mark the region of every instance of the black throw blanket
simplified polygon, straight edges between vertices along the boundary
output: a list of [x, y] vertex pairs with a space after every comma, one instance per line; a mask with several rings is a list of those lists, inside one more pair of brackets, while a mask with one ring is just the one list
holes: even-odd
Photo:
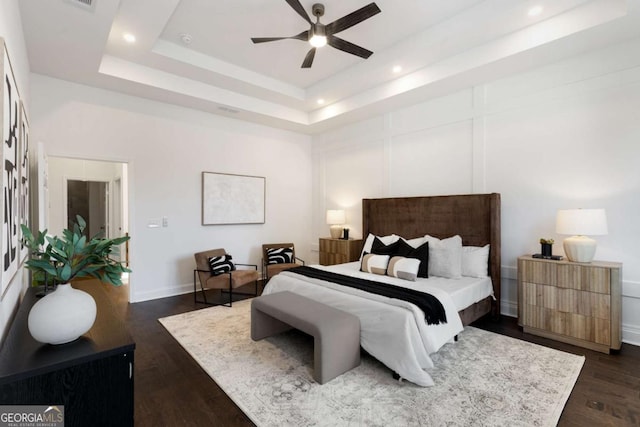
[[288, 270], [288, 271], [308, 277], [327, 281], [372, 293], [409, 302], [415, 305], [425, 313], [425, 320], [428, 325], [444, 323], [447, 323], [445, 310], [440, 301], [435, 297], [427, 293], [370, 280], [353, 277], [331, 272], [306, 266], [299, 266]]

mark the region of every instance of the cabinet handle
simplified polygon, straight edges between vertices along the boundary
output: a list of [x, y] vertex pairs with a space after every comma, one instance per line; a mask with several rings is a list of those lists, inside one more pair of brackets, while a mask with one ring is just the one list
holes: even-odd
[[133, 368], [132, 364], [133, 363], [129, 362], [129, 376], [130, 380], [132, 378]]

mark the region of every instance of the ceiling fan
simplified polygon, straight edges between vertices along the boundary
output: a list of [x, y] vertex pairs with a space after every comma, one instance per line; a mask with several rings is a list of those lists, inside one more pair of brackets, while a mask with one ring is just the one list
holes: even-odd
[[273, 37], [251, 38], [254, 43], [261, 43], [289, 39], [308, 41], [312, 47], [307, 54], [302, 64], [301, 68], [311, 68], [317, 48], [321, 47], [327, 44], [335, 48], [343, 51], [366, 59], [373, 54], [373, 52], [335, 36], [335, 34], [345, 30], [381, 12], [378, 6], [373, 2], [327, 25], [320, 23], [320, 17], [324, 15], [324, 5], [317, 3], [312, 6], [312, 12], [316, 19], [316, 23], [312, 23], [311, 19], [298, 0], [285, 0], [298, 14], [310, 24], [310, 29], [293, 36], [287, 37]]

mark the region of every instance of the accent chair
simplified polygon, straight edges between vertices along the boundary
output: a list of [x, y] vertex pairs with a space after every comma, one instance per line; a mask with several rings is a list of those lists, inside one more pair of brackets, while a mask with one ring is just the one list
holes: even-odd
[[271, 244], [262, 244], [263, 257], [262, 262], [263, 276], [266, 284], [270, 278], [282, 271], [301, 265], [305, 265], [305, 261], [295, 256], [295, 248], [293, 243], [271, 243]]
[[[257, 265], [249, 264], [231, 263], [232, 267], [230, 271], [225, 271], [218, 274], [214, 274], [211, 266], [210, 259], [228, 255], [223, 248], [194, 253], [196, 264], [196, 268], [194, 271], [194, 302], [212, 305], [223, 305], [228, 307], [232, 307], [234, 289], [255, 282], [255, 294], [251, 294], [235, 292], [236, 295], [258, 295], [258, 284], [259, 274], [257, 269]], [[220, 289], [222, 293], [229, 292], [229, 301], [226, 303], [214, 303], [207, 300], [205, 289]], [[202, 293], [203, 300], [197, 300], [197, 282], [200, 282], [200, 290]], [[243, 269], [237, 269], [236, 266], [248, 267]]]

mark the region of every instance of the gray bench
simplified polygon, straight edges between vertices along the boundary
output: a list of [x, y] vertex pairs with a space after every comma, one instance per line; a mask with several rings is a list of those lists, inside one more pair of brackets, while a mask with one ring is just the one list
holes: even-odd
[[313, 376], [316, 382], [323, 384], [355, 367], [360, 364], [360, 325], [359, 318], [353, 315], [297, 294], [287, 291], [276, 293], [253, 298], [251, 310], [251, 338], [256, 341], [295, 328], [314, 337], [314, 372]]

